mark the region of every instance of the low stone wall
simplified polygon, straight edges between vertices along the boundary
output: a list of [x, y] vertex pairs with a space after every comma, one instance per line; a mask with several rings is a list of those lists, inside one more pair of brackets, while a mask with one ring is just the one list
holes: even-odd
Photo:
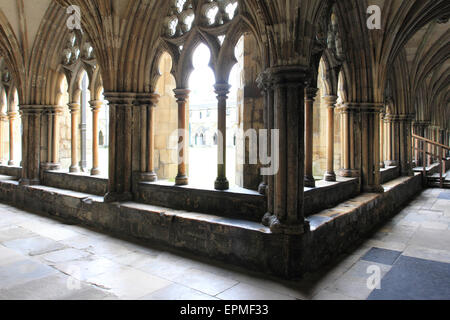
[[220, 216], [231, 217], [253, 221], [260, 222], [267, 211], [267, 203], [266, 198], [257, 192], [240, 188], [235, 190], [224, 191], [220, 191], [208, 189], [194, 188], [188, 186], [184, 187], [179, 187], [172, 184], [154, 183], [139, 183], [137, 199], [140, 202], [153, 205], [166, 207], [178, 210], [184, 210], [208, 214], [214, 214]]
[[305, 216], [309, 216], [318, 212], [330, 208], [359, 194], [359, 179], [353, 178], [339, 178], [338, 182], [333, 183], [322, 181], [317, 182], [317, 188], [306, 188], [304, 195], [304, 208]]
[[402, 177], [384, 185], [386, 192], [382, 194], [364, 194], [343, 203], [332, 209], [325, 210], [308, 218], [312, 230], [300, 236], [286, 236], [271, 233], [269, 229], [256, 222], [232, 219], [217, 216], [179, 211], [132, 202], [122, 203], [104, 203], [102, 197], [44, 186], [20, 186], [15, 180], [0, 181], [0, 200], [8, 202], [25, 209], [55, 216], [122, 236], [132, 237], [153, 244], [158, 244], [233, 264], [252, 270], [272, 274], [286, 278], [298, 278], [305, 272], [314, 270], [328, 262], [395, 213], [421, 189], [421, 179], [420, 174], [413, 177]]
[[99, 177], [91, 176], [75, 173], [70, 173], [54, 171], [45, 171], [43, 174], [43, 179], [42, 183], [47, 186], [81, 192], [94, 195], [103, 196], [107, 193], [108, 179]]
[[383, 185], [386, 191], [382, 194], [363, 194], [341, 204], [330, 210], [326, 210], [309, 218], [312, 232], [308, 233], [295, 245], [291, 269], [301, 268], [302, 272], [315, 270], [327, 262], [335, 258], [347, 248], [350, 247], [396, 213], [422, 190], [422, 174], [416, 174], [412, 177], [401, 177]]
[[387, 167], [383, 169], [382, 168], [380, 172], [381, 176], [381, 183], [383, 184], [388, 182], [400, 176], [400, 168], [396, 166], [394, 167]]
[[0, 166], [0, 175], [10, 176], [15, 177], [20, 179], [22, 175], [22, 167], [6, 166]]

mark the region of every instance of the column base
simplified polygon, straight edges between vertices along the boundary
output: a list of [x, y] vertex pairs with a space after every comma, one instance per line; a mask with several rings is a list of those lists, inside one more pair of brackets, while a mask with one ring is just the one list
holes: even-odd
[[58, 163], [50, 163], [48, 168], [50, 168], [47, 170], [61, 170], [61, 165]]
[[296, 235], [301, 235], [309, 231], [310, 229], [309, 223], [305, 220], [303, 224], [287, 225], [279, 221], [279, 219], [274, 215], [270, 213], [266, 213], [266, 214], [263, 218], [262, 224], [270, 228], [271, 232], [275, 234]]
[[387, 160], [383, 163], [385, 163], [385, 165], [389, 167], [393, 167], [398, 165], [397, 161], [393, 160]]
[[266, 194], [267, 196], [267, 193], [268, 185], [264, 182], [262, 182], [258, 187], [258, 193], [265, 196]]
[[363, 192], [372, 193], [383, 193], [385, 192], [384, 188], [380, 185], [374, 185], [370, 186], [363, 186]]
[[119, 202], [124, 202], [133, 200], [133, 195], [129, 192], [125, 193], [121, 193], [112, 192], [108, 193], [104, 196], [104, 200], [106, 203]]
[[356, 178], [360, 177], [360, 173], [359, 170], [349, 169], [342, 169], [338, 171], [338, 175], [342, 177], [352, 178]]
[[215, 182], [215, 189], [218, 190], [224, 191], [229, 189], [229, 180], [228, 182], [227, 178], [217, 178]]
[[99, 168], [92, 168], [91, 171], [91, 176], [96, 176], [101, 174], [101, 172]]
[[315, 181], [314, 177], [309, 176], [305, 176], [304, 179], [304, 187], [313, 188], [315, 188]]
[[141, 173], [140, 178], [141, 182], [154, 182], [158, 180], [157, 174], [153, 172], [148, 172], [144, 173]]
[[324, 180], [328, 182], [336, 182], [336, 176], [335, 172], [326, 172], [324, 176]]
[[183, 186], [188, 185], [189, 180], [187, 176], [185, 175], [180, 175], [182, 176], [177, 176], [175, 180], [175, 184], [178, 186]]
[[79, 173], [80, 171], [80, 167], [78, 166], [72, 166], [69, 168], [69, 172], [72, 173]]

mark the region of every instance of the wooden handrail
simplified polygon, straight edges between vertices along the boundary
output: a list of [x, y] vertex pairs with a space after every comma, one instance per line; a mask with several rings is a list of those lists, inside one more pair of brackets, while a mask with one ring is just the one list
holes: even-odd
[[450, 147], [448, 146], [443, 145], [439, 143], [433, 141], [414, 134], [412, 134], [412, 137], [418, 140], [423, 141], [428, 143], [445, 149], [450, 151]]
[[[416, 145], [412, 147], [414, 150], [422, 155], [422, 166], [424, 182], [426, 181], [427, 177], [427, 162], [426, 158], [429, 157], [428, 163], [431, 165], [433, 162], [433, 158], [437, 158], [439, 165], [439, 175], [440, 187], [443, 188], [444, 184], [444, 174], [446, 171], [446, 162], [447, 158], [445, 156], [446, 150], [450, 150], [450, 147], [433, 141], [414, 134], [412, 134], [412, 138], [416, 140]], [[423, 144], [423, 149], [418, 145], [421, 140]], [[434, 150], [439, 147], [438, 151]], [[431, 148], [431, 150], [426, 150]]]

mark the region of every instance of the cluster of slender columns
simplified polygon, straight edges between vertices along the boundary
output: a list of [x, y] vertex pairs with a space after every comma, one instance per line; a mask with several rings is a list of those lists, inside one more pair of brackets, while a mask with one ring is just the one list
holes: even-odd
[[60, 135], [59, 122], [59, 117], [62, 112], [62, 108], [59, 106], [49, 106], [46, 111], [47, 115], [47, 127], [48, 131], [47, 138], [48, 138], [47, 143], [48, 148], [47, 149], [48, 152], [47, 157], [47, 164], [43, 167], [48, 170], [60, 170], [59, 155], [59, 139]]
[[[315, 188], [315, 179], [313, 175], [313, 130], [314, 132], [313, 123], [313, 114], [314, 112], [313, 108], [315, 99], [318, 89], [309, 87], [305, 89], [305, 172], [304, 183], [305, 187]], [[335, 138], [335, 110], [338, 97], [334, 95], [323, 96], [323, 101], [327, 109], [328, 117], [327, 121], [328, 125], [327, 138], [327, 168], [323, 179], [326, 181], [332, 182], [336, 181], [336, 175], [334, 165], [334, 156], [335, 148], [334, 150]]]
[[78, 119], [80, 111], [80, 104], [75, 102], [73, 102], [68, 104], [71, 116], [71, 165], [69, 169], [70, 173], [75, 173], [80, 171], [80, 168], [78, 162], [78, 138], [77, 129]]
[[19, 184], [28, 185], [35, 185], [40, 183], [40, 164], [41, 130], [41, 118], [43, 113], [47, 108], [47, 106], [39, 105], [21, 105], [20, 109], [22, 116], [23, 131], [22, 144], [22, 177]]
[[[268, 211], [263, 220], [263, 224], [270, 227], [272, 232], [288, 234], [303, 234], [308, 227], [304, 217], [304, 208], [303, 204], [305, 167], [305, 112], [304, 108], [306, 71], [302, 67], [293, 66], [268, 69], [263, 82], [266, 99], [269, 103], [273, 92], [273, 119], [268, 119], [267, 124], [273, 123], [273, 129], [279, 131], [279, 138], [277, 152], [271, 157], [277, 157], [279, 164], [279, 170], [274, 174], [273, 179], [268, 179]], [[271, 109], [272, 104], [268, 103]]]
[[11, 111], [7, 113], [7, 114], [9, 125], [9, 157], [8, 166], [12, 166], [16, 165], [15, 156], [15, 140], [14, 136], [15, 126], [15, 121], [16, 121], [18, 117], [18, 113], [13, 111]]
[[338, 109], [338, 111], [341, 117], [341, 136], [342, 142], [341, 147], [342, 163], [342, 167], [339, 171], [339, 175], [343, 177], [359, 177], [360, 171], [356, 168], [357, 161], [356, 157], [357, 153], [355, 149], [357, 145], [356, 146], [355, 140], [358, 133], [355, 129], [360, 129], [357, 128], [358, 120], [358, 110], [350, 105], [348, 104], [341, 104]]
[[[0, 164], [6, 164], [12, 166], [17, 165], [15, 158], [15, 143], [19, 143], [15, 141], [15, 122], [18, 118], [18, 112], [9, 112], [6, 114], [0, 114], [0, 141], [2, 141], [0, 148]], [[7, 150], [4, 149], [3, 140], [4, 142], [4, 131], [7, 127], [8, 134], [7, 132], [9, 144]]]
[[140, 110], [140, 118], [141, 122], [140, 129], [141, 141], [140, 145], [141, 153], [141, 181], [146, 182], [155, 182], [158, 178], [155, 170], [154, 161], [155, 139], [154, 140], [155, 132], [155, 109], [159, 100], [159, 95], [155, 94], [145, 94], [137, 96], [137, 100]]
[[315, 179], [313, 175], [313, 112], [313, 108], [315, 99], [318, 89], [309, 87], [305, 89], [305, 172], [304, 183], [305, 187], [315, 188]]
[[[71, 165], [69, 169], [70, 173], [76, 173], [81, 171], [79, 159], [80, 153], [78, 126], [80, 115], [81, 107], [78, 102], [73, 102], [68, 104], [71, 116]], [[92, 114], [92, 162], [93, 164], [90, 172], [93, 176], [102, 174], [99, 167], [99, 113], [104, 103], [102, 100], [91, 100], [89, 103]], [[53, 117], [54, 127], [58, 127], [58, 113]], [[59, 139], [59, 129], [53, 131], [53, 139]]]
[[8, 118], [6, 114], [0, 113], [0, 164], [2, 165], [6, 163], [7, 165], [7, 160], [5, 159], [5, 155], [6, 153], [4, 149], [4, 142], [3, 144], [4, 138], [4, 131], [7, 125]]

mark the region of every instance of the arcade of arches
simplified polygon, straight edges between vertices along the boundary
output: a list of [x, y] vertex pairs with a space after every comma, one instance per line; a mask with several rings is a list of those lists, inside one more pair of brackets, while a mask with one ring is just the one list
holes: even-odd
[[[449, 83], [450, 72], [449, 27], [450, 3], [445, 0], [339, 0], [245, 0], [0, 0], [0, 198], [16, 205], [137, 238], [160, 243], [284, 277], [294, 277], [321, 266], [396, 211], [428, 183], [427, 177], [444, 170], [450, 159], [449, 145], [450, 131]], [[367, 28], [367, 8], [374, 3], [381, 8], [381, 30]], [[278, 169], [269, 175], [271, 165]]]

